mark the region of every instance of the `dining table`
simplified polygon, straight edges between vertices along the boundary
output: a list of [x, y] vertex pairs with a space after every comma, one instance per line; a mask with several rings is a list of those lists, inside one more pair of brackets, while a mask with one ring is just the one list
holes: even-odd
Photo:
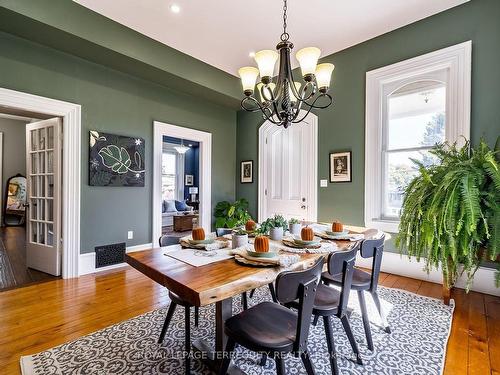
[[[227, 338], [224, 332], [224, 322], [232, 316], [233, 297], [274, 282], [279, 273], [285, 270], [298, 270], [307, 268], [313, 265], [318, 257], [329, 255], [322, 253], [301, 253], [298, 261], [289, 267], [256, 267], [240, 264], [232, 258], [201, 266], [194, 266], [169, 256], [169, 252], [178, 251], [182, 248], [179, 244], [164, 247], [126, 253], [126, 262], [137, 270], [179, 296], [193, 306], [201, 307], [215, 304], [215, 343], [210, 343], [203, 340], [193, 341], [193, 350], [200, 352], [199, 356], [212, 370], [217, 371], [223, 358]], [[346, 226], [350, 233], [356, 233], [363, 234], [365, 239], [375, 238], [381, 234], [378, 230], [352, 226]], [[337, 246], [336, 252], [351, 248], [356, 242], [343, 240], [335, 242]], [[227, 374], [245, 374], [233, 364]]]

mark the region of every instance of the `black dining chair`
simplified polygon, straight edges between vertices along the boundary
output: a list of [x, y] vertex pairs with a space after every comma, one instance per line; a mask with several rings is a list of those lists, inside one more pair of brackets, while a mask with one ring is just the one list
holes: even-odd
[[[357, 363], [361, 365], [363, 364], [358, 347], [356, 342], [350, 325], [347, 306], [349, 299], [356, 255], [359, 248], [359, 243], [351, 249], [344, 251], [338, 251], [330, 254], [327, 263], [328, 269], [325, 273], [339, 275], [340, 279], [340, 290], [336, 289], [324, 284], [318, 285], [317, 291], [313, 305], [312, 313], [315, 318], [322, 317], [324, 326], [331, 368], [333, 374], [338, 375], [338, 370], [331, 318], [335, 317], [339, 318], [352, 348], [356, 356]], [[297, 308], [300, 303], [294, 300], [293, 302], [286, 304], [287, 307]]]
[[[371, 271], [367, 272], [355, 267], [352, 282], [352, 289], [357, 291], [367, 343], [369, 350], [373, 351], [374, 349], [370, 326], [369, 316], [367, 310], [364, 292], [366, 291], [371, 294], [381, 318], [385, 332], [390, 333], [391, 331], [386, 319], [377, 291], [379, 277], [383, 252], [385, 236], [383, 234], [380, 238], [364, 240], [361, 246], [360, 255], [364, 258], [373, 258]], [[332, 285], [340, 286], [342, 281], [340, 273], [323, 273], [322, 278], [324, 283]]]
[[286, 271], [279, 274], [276, 280], [276, 296], [278, 301], [283, 304], [293, 301], [298, 300], [298, 313], [274, 302], [266, 301], [252, 307], [228, 319], [225, 323], [225, 332], [228, 337], [225, 355], [218, 375], [226, 375], [236, 343], [252, 351], [262, 353], [274, 359], [276, 363], [277, 375], [285, 375], [285, 367], [284, 356], [289, 352], [301, 357], [308, 375], [314, 375], [314, 368], [307, 349], [307, 343], [312, 313], [313, 304], [324, 261], [321, 256], [310, 269], [298, 271]]

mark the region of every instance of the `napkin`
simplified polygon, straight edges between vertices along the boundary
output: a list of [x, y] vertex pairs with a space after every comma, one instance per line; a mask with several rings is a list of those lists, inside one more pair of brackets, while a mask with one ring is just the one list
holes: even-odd
[[247, 249], [252, 251], [252, 246], [244, 246], [231, 250], [230, 254], [234, 255], [238, 255], [248, 260], [261, 263], [269, 264], [273, 264], [277, 266], [288, 267], [296, 263], [300, 260], [300, 256], [296, 255], [278, 255], [272, 258], [256, 257], [250, 256], [247, 251]]
[[[279, 248], [283, 250], [283, 251], [295, 253], [307, 253], [311, 254], [320, 253], [329, 253], [338, 250], [338, 247], [336, 243], [332, 242], [320, 242], [321, 247], [317, 248], [307, 248], [289, 247], [284, 245]], [[285, 239], [292, 241], [295, 239], [292, 237], [285, 237]]]

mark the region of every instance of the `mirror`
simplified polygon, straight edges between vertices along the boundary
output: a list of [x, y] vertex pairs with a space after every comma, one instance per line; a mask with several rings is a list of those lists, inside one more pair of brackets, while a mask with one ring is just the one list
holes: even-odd
[[4, 226], [19, 226], [24, 225], [26, 213], [26, 179], [22, 174], [18, 174], [7, 179], [5, 197], [3, 210]]

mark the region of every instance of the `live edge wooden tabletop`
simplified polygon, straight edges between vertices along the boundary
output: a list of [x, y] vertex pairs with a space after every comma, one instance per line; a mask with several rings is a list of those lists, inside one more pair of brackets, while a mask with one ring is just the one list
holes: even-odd
[[[185, 300], [195, 306], [205, 306], [237, 295], [243, 292], [268, 284], [273, 281], [283, 269], [279, 267], [271, 267], [261, 268], [244, 266], [236, 263], [234, 259], [230, 259], [198, 267], [192, 266], [164, 254], [169, 251], [180, 249], [180, 244], [161, 248], [157, 248], [141, 251], [126, 254], [126, 262], [142, 273], [165, 287], [174, 293], [179, 295]], [[295, 264], [292, 269], [300, 269], [312, 265], [319, 256], [325, 256], [325, 254], [301, 254], [301, 261]], [[378, 230], [356, 227], [347, 227], [350, 231], [364, 234], [366, 239], [378, 235]], [[349, 241], [336, 241], [340, 251], [352, 245]]]

